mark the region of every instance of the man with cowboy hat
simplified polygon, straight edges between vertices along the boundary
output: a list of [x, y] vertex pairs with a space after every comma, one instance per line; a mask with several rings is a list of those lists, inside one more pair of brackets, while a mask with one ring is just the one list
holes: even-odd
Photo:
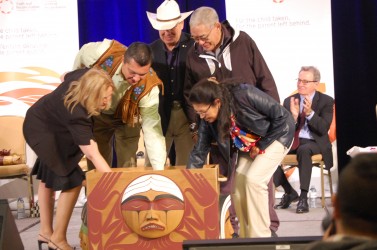
[[157, 9], [157, 13], [146, 12], [149, 20], [153, 28], [158, 30], [160, 38], [154, 41], [150, 44], [153, 52], [154, 58], [152, 66], [163, 83], [164, 87], [164, 96], [160, 92], [159, 99], [159, 111], [164, 137], [165, 135], [167, 153], [169, 153], [174, 141], [176, 159], [174, 165], [186, 165], [189, 154], [193, 146], [193, 142], [189, 128], [189, 123], [184, 111], [183, 85], [185, 77], [185, 67], [187, 52], [194, 42], [191, 38], [189, 34], [182, 32], [184, 25], [184, 21], [193, 11], [181, 13], [178, 4], [173, 0], [165, 0]]

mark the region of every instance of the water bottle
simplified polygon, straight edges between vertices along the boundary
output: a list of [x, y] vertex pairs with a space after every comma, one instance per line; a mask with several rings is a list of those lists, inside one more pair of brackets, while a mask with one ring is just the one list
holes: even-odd
[[26, 217], [25, 214], [25, 206], [23, 198], [19, 197], [21, 198], [18, 198], [17, 203], [17, 219], [22, 219]]
[[309, 203], [310, 208], [316, 208], [316, 204], [317, 192], [315, 187], [313, 185], [310, 189], [309, 198], [310, 196], [310, 205]]

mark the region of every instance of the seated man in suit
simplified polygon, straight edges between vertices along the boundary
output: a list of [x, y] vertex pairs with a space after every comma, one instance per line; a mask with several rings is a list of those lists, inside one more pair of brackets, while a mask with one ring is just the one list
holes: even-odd
[[282, 198], [280, 203], [275, 206], [275, 208], [288, 208], [291, 203], [299, 198], [296, 213], [305, 213], [309, 212], [307, 196], [309, 188], [312, 171], [312, 165], [311, 156], [317, 154], [322, 154], [326, 169], [330, 169], [333, 165], [332, 146], [329, 139], [328, 133], [333, 117], [333, 110], [334, 102], [333, 98], [316, 90], [320, 80], [320, 72], [316, 67], [310, 66], [301, 67], [297, 81], [297, 87], [298, 93], [288, 97], [284, 101], [284, 107], [290, 111], [296, 123], [296, 129], [294, 141], [292, 145], [290, 153], [297, 154], [301, 192], [299, 196], [289, 183], [282, 168], [278, 168], [274, 175], [274, 183], [276, 187], [281, 185], [284, 189], [285, 193]]
[[365, 153], [355, 156], [347, 166], [343, 170], [340, 174], [337, 194], [333, 196], [332, 200], [334, 208], [332, 216], [332, 222], [325, 233], [323, 240], [310, 245], [306, 250], [329, 249], [335, 250], [364, 249], [377, 249], [377, 218], [376, 213], [377, 199], [371, 197], [377, 196], [377, 154], [373, 153]]

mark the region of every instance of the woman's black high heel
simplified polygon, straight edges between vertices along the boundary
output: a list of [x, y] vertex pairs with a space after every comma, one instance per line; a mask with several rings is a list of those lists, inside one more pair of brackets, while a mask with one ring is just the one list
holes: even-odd
[[49, 239], [44, 236], [40, 234], [39, 235], [40, 237], [46, 240], [38, 240], [38, 249], [41, 250], [42, 250], [42, 245], [44, 244], [48, 244], [49, 240]]

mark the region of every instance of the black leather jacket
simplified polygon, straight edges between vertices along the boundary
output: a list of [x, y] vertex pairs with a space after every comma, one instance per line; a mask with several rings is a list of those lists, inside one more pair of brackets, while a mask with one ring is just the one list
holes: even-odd
[[[236, 123], [242, 130], [256, 134], [262, 137], [256, 144], [263, 151], [276, 140], [288, 148], [291, 144], [293, 140], [295, 128], [295, 123], [291, 114], [281, 105], [271, 97], [255, 87], [245, 83], [233, 88], [230, 92], [233, 94], [235, 110], [232, 110], [236, 117]], [[198, 140], [191, 153], [187, 166], [187, 168], [202, 168], [210, 148], [211, 142], [215, 140], [218, 143], [219, 149], [225, 161], [231, 164], [231, 159], [235, 156], [231, 153], [238, 151], [233, 146], [230, 140], [223, 142], [218, 139], [217, 127], [216, 123], [209, 123], [202, 119], [199, 124], [198, 135]]]

